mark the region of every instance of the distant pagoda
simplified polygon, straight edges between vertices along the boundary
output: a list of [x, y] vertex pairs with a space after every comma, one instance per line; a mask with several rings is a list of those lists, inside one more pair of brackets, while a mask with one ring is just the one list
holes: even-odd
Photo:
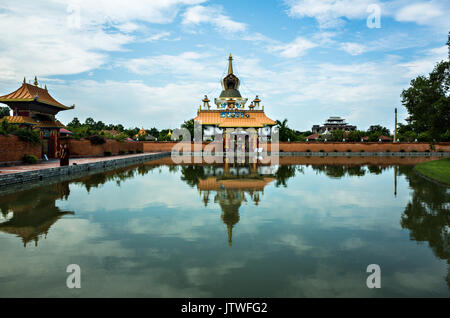
[[336, 116], [331, 116], [321, 127], [320, 125], [316, 125], [312, 126], [312, 130], [313, 134], [326, 134], [330, 133], [335, 130], [352, 131], [356, 130], [357, 126], [347, 124], [343, 118]]

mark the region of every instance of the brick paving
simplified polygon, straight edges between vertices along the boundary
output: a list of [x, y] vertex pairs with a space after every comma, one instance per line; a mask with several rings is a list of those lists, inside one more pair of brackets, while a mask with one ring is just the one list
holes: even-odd
[[[43, 161], [37, 164], [29, 164], [19, 165], [4, 167], [0, 167], [0, 175], [32, 171], [42, 170], [61, 166], [60, 165], [59, 160], [50, 160], [48, 161]], [[120, 155], [108, 157], [101, 157], [79, 158], [74, 158], [69, 160], [69, 164], [72, 165], [75, 163], [78, 165], [81, 164], [99, 162], [120, 159], [125, 158], [138, 157], [156, 153], [157, 152], [148, 153], [129, 155]]]

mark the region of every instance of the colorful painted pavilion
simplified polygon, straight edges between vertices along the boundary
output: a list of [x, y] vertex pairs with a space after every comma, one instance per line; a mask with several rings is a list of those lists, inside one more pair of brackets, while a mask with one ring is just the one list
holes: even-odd
[[48, 159], [58, 157], [58, 151], [60, 136], [60, 129], [66, 127], [55, 118], [58, 112], [66, 110], [73, 109], [75, 105], [70, 106], [65, 106], [54, 99], [49, 93], [46, 86], [42, 88], [38, 86], [37, 76], [35, 76], [34, 85], [26, 83], [25, 78], [21, 87], [15, 91], [9, 94], [0, 97], [0, 102], [9, 106], [12, 110], [13, 114], [3, 118], [9, 123], [32, 129], [39, 129], [42, 141], [42, 155], [47, 155]]
[[[214, 100], [216, 107], [214, 110], [210, 105], [210, 101], [206, 95], [202, 101], [203, 105], [199, 107], [197, 117], [193, 119], [204, 127], [204, 132], [203, 141], [207, 141], [212, 140], [215, 135], [222, 135], [224, 139], [224, 145], [225, 151], [231, 150], [235, 137], [244, 135], [245, 141], [246, 152], [253, 152], [257, 147], [262, 138], [270, 139], [272, 126], [276, 125], [276, 122], [266, 116], [264, 110], [264, 106], [260, 106], [261, 101], [257, 95], [246, 109], [247, 98], [243, 98], [239, 92], [240, 80], [233, 72], [232, 55], [229, 55], [228, 74], [222, 79], [222, 91], [219, 97]], [[249, 128], [253, 128], [256, 133], [250, 135], [244, 131]]]

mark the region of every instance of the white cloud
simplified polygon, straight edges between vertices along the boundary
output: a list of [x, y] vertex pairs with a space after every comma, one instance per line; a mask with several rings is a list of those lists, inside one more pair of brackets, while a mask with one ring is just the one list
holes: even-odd
[[427, 3], [416, 3], [406, 6], [402, 8], [396, 13], [395, 17], [397, 21], [406, 22], [414, 22], [418, 24], [429, 25], [434, 23], [442, 18], [449, 20], [448, 14], [443, 13], [446, 11], [438, 4], [429, 2]]
[[204, 94], [220, 84], [196, 81], [183, 81], [176, 83], [148, 85], [140, 81], [108, 81], [80, 80], [69, 82], [64, 85], [53, 85], [49, 88], [57, 99], [69, 104], [76, 103], [75, 111], [60, 112], [57, 117], [64, 123], [68, 123], [73, 117], [77, 117], [84, 121], [88, 116], [107, 123], [120, 123], [127, 127], [144, 127], [173, 128], [178, 127], [186, 120], [196, 116], [196, 106], [200, 104]]
[[410, 78], [413, 78], [420, 75], [428, 75], [433, 69], [435, 65], [439, 62], [448, 58], [448, 46], [443, 46], [441, 47], [431, 49], [424, 54], [424, 57], [418, 58], [409, 62], [399, 64], [399, 66], [405, 69], [404, 75]]
[[291, 16], [300, 18], [307, 17], [315, 18], [319, 24], [321, 28], [328, 28], [337, 27], [341, 25], [346, 21], [341, 18], [350, 19], [368, 17], [367, 9], [370, 4], [378, 3], [377, 1], [369, 0], [362, 0], [358, 1], [348, 0], [323, 0], [319, 1], [315, 0], [287, 0], [286, 2], [289, 8], [287, 13]]
[[[140, 21], [150, 23], [168, 23], [172, 21], [182, 7], [193, 5], [204, 2], [204, 0], [156, 0], [143, 2], [135, 0], [125, 2], [116, 0], [108, 1], [104, 0], [98, 1], [76, 0], [69, 2], [57, 0], [51, 0], [36, 2], [18, 2], [10, 0], [0, 2], [0, 29], [5, 30], [0, 37], [0, 80], [7, 81], [19, 80], [25, 76], [30, 77], [36, 75], [60, 75], [77, 74], [98, 68], [109, 62], [109, 52], [124, 50], [125, 45], [136, 41], [134, 33], [141, 29]], [[162, 33], [159, 39], [167, 35]], [[159, 36], [155, 36], [152, 40], [157, 40]]]
[[177, 76], [189, 76], [189, 78], [195, 77], [204, 79], [208, 78], [212, 75], [216, 77], [219, 72], [216, 64], [212, 63], [208, 58], [208, 54], [204, 53], [190, 52], [185, 52], [178, 55], [163, 55], [132, 59], [120, 62], [119, 65], [125, 67], [130, 71], [137, 74], [171, 74]]
[[188, 8], [183, 15], [183, 24], [188, 25], [198, 25], [202, 23], [209, 23], [213, 25], [220, 30], [231, 32], [246, 31], [246, 24], [234, 21], [229, 17], [223, 14], [222, 11], [223, 11], [221, 7], [203, 6], [198, 5], [193, 7]]
[[290, 43], [273, 46], [268, 49], [279, 53], [283, 57], [289, 58], [293, 58], [298, 57], [304, 55], [306, 51], [319, 45], [310, 41], [302, 37], [298, 37]]
[[341, 49], [345, 51], [351, 55], [356, 56], [354, 55], [359, 55], [365, 52], [368, 49], [363, 45], [357, 43], [345, 42], [343, 43], [341, 43]]
[[143, 41], [146, 42], [150, 42], [157, 41], [161, 39], [165, 39], [169, 37], [171, 34], [170, 32], [164, 31], [152, 35], [148, 37]]
[[288, 15], [292, 17], [299, 18], [307, 17], [316, 19], [319, 24], [320, 28], [336, 28], [344, 25], [347, 19], [364, 19], [368, 18], [372, 11], [368, 9], [370, 5], [375, 4], [379, 6], [381, 10], [381, 18], [388, 17], [393, 17], [400, 22], [414, 22], [420, 25], [427, 25], [436, 26], [447, 30], [450, 26], [450, 20], [447, 13], [450, 9], [450, 5], [448, 1], [442, 0], [434, 0], [426, 2], [419, 0], [410, 1], [402, 0], [395, 0], [387, 2], [382, 2], [375, 0], [360, 0], [356, 1], [352, 0], [284, 0], [288, 7]]

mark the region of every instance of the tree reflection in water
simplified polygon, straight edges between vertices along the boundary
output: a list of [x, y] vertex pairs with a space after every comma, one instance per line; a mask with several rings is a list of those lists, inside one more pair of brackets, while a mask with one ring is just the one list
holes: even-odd
[[427, 180], [417, 175], [411, 168], [403, 167], [399, 167], [399, 172], [404, 175], [409, 182], [410, 188], [413, 190], [411, 198], [404, 211], [401, 218], [401, 227], [410, 231], [410, 239], [419, 242], [427, 242], [435, 255], [439, 258], [447, 261], [447, 274], [446, 279], [447, 285], [450, 289], [450, 189], [446, 187]]

